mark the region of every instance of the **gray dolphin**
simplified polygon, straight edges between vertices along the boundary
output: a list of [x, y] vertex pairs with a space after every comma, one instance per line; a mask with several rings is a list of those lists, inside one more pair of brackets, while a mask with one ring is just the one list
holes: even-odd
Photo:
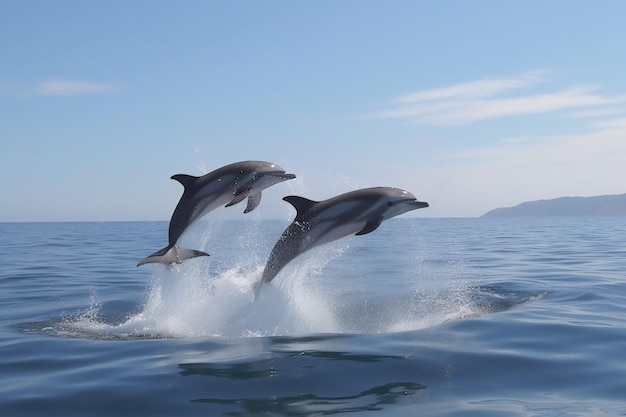
[[169, 226], [169, 244], [165, 247], [139, 262], [137, 266], [149, 263], [162, 263], [167, 264], [180, 263], [187, 259], [209, 255], [200, 251], [175, 246], [179, 238], [192, 223], [214, 209], [224, 204], [228, 207], [240, 202], [247, 197], [248, 201], [244, 214], [254, 210], [260, 203], [262, 190], [282, 181], [293, 179], [296, 175], [286, 173], [284, 169], [273, 163], [261, 161], [244, 161], [227, 165], [200, 177], [182, 174], [178, 174], [170, 177], [183, 185], [184, 191], [172, 215]]
[[273, 248], [266, 264], [261, 282], [269, 282], [276, 276], [285, 265], [302, 253], [312, 248], [341, 238], [351, 234], [362, 235], [372, 232], [379, 227], [382, 221], [412, 210], [428, 207], [428, 203], [418, 201], [416, 197], [410, 193], [400, 189], [388, 187], [377, 187], [357, 190], [318, 202], [297, 196], [287, 196], [282, 199], [293, 205], [297, 211], [296, 217], [283, 233]]

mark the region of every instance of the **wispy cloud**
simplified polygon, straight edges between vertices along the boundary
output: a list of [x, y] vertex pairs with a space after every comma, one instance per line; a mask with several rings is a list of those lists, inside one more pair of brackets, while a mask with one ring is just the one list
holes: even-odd
[[[508, 116], [545, 113], [573, 109], [586, 109], [626, 102], [626, 95], [610, 96], [600, 94], [597, 87], [580, 85], [557, 91], [537, 94], [521, 94], [510, 96], [514, 91], [533, 86], [546, 81], [549, 71], [526, 72], [516, 77], [497, 79], [487, 79], [454, 85], [449, 87], [420, 91], [401, 96], [392, 100], [392, 108], [368, 115], [373, 118], [389, 118], [409, 120], [417, 123], [435, 125], [454, 125], [471, 123], [476, 121]], [[505, 93], [510, 93], [505, 97], [501, 97]]]
[[620, 117], [608, 120], [604, 120], [594, 123], [594, 126], [599, 129], [603, 129], [609, 131], [617, 130], [621, 130], [626, 136], [626, 117]]
[[[588, 128], [581, 132], [565, 134], [554, 134], [534, 136], [524, 136], [504, 138], [492, 144], [444, 154], [443, 159], [460, 161], [467, 163], [483, 164], [488, 161], [513, 168], [512, 161], [519, 161], [519, 166], [531, 166], [536, 164], [540, 161], [547, 166], [562, 166], [565, 160], [571, 164], [572, 170], [579, 170], [587, 174], [593, 162], [602, 165], [603, 161], [617, 157], [622, 166], [621, 156], [626, 153], [626, 142], [622, 139], [626, 134], [626, 116], [593, 122]], [[626, 165], [620, 171], [626, 172]]]
[[114, 91], [118, 89], [118, 85], [111, 84], [58, 79], [41, 82], [34, 89], [34, 95], [55, 96], [71, 96], [97, 94]]
[[463, 212], [472, 215], [480, 215], [493, 208], [511, 206], [526, 201], [564, 196], [589, 196], [607, 194], [620, 194], [626, 192], [623, 179], [626, 175], [626, 166], [623, 162], [623, 157], [626, 153], [626, 116], [594, 123], [591, 129], [576, 133], [507, 138], [489, 145], [441, 155], [433, 165], [422, 167], [420, 178], [428, 178], [432, 181], [420, 181], [414, 187], [429, 199], [437, 216], [456, 216]]
[[538, 70], [524, 73], [516, 77], [497, 79], [487, 79], [454, 85], [450, 87], [420, 91], [398, 97], [394, 101], [398, 103], [407, 103], [407, 104], [432, 100], [438, 100], [458, 98], [477, 98], [486, 97], [518, 88], [522, 88], [536, 84], [545, 80], [551, 71], [545, 70]]

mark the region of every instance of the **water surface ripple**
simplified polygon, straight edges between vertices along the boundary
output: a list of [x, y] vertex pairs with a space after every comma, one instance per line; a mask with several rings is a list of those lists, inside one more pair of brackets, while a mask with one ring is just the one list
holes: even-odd
[[500, 219], [396, 219], [385, 222], [375, 233], [339, 241], [297, 259], [255, 298], [254, 285], [261, 275], [264, 261], [286, 221], [199, 222], [184, 237], [186, 245], [212, 254], [169, 269], [158, 265], [136, 268], [137, 261], [164, 242], [166, 222], [75, 223], [0, 223], [0, 306], [0, 416], [169, 416], [173, 415], [280, 416], [364, 415], [449, 416], [626, 416], [626, 271], [626, 218]]

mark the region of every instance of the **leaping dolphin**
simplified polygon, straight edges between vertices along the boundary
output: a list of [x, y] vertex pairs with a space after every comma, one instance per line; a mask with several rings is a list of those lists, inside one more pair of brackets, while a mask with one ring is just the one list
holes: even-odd
[[251, 212], [259, 205], [263, 190], [277, 183], [295, 178], [295, 174], [287, 174], [284, 169], [273, 163], [261, 161], [244, 161], [227, 165], [200, 177], [182, 174], [178, 174], [170, 177], [183, 185], [184, 191], [172, 215], [169, 226], [169, 242], [167, 246], [142, 260], [137, 266], [149, 263], [162, 263], [166, 264], [181, 263], [185, 260], [200, 256], [209, 256], [205, 252], [175, 246], [179, 238], [192, 223], [214, 209], [224, 204], [228, 207], [238, 203], [248, 197], [247, 206], [243, 213]]
[[341, 238], [351, 234], [362, 235], [369, 233], [377, 229], [382, 221], [412, 210], [428, 207], [429, 203], [418, 201], [416, 197], [410, 193], [400, 189], [388, 187], [378, 187], [356, 190], [322, 201], [317, 202], [298, 196], [287, 196], [282, 199], [293, 205], [297, 211], [297, 215], [293, 221], [282, 234], [273, 248], [266, 264], [261, 282], [269, 282], [276, 276], [285, 265], [302, 253], [312, 248]]

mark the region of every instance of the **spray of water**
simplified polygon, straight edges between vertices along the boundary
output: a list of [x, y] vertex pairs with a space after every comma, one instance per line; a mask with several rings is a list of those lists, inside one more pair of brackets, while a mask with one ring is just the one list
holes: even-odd
[[204, 228], [201, 234], [196, 228], [186, 235], [190, 247], [215, 247], [215, 241], [221, 239], [220, 234], [226, 233], [235, 248], [228, 251], [228, 255], [239, 254], [236, 259], [220, 260], [218, 256], [198, 258], [173, 266], [155, 265], [141, 308], [121, 322], [110, 324], [99, 314], [100, 304], [95, 300], [88, 310], [63, 323], [63, 328], [110, 338], [165, 337], [252, 337], [330, 333], [375, 333], [409, 331], [437, 325], [446, 321], [476, 314], [468, 286], [454, 279], [462, 266], [448, 265], [438, 271], [439, 276], [431, 277], [432, 271], [424, 268], [418, 252], [408, 265], [409, 271], [402, 272], [402, 279], [385, 276], [384, 269], [370, 276], [357, 264], [369, 261], [360, 259], [350, 246], [356, 238], [347, 238], [306, 252], [287, 265], [271, 283], [258, 287], [269, 247], [259, 249], [258, 240], [268, 240], [260, 235], [258, 222], [244, 229], [240, 235], [233, 235], [226, 226]]

